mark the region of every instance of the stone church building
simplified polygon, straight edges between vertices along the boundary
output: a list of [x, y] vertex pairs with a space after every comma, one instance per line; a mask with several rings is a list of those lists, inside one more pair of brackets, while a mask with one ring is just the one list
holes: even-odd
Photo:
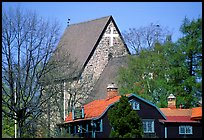
[[92, 101], [96, 99], [103, 99], [107, 96], [105, 95], [106, 91], [105, 90], [108, 84], [116, 82], [116, 78], [117, 72], [120, 66], [126, 65], [125, 61], [126, 57], [130, 53], [114, 20], [112, 16], [107, 16], [97, 19], [88, 21], [75, 24], [69, 25], [65, 31], [59, 43], [59, 44], [63, 44], [62, 49], [63, 51], [67, 50], [70, 54], [71, 58], [77, 61], [78, 69], [82, 70], [77, 75], [74, 79], [80, 79], [80, 82], [83, 83], [82, 81], [88, 81], [88, 85], [86, 82], [87, 93], [86, 103]]
[[[115, 22], [112, 16], [107, 16], [101, 18], [79, 23], [69, 25], [62, 36], [57, 47], [58, 49], [60, 46], [60, 51], [69, 53], [69, 59], [76, 60], [77, 69], [79, 72], [72, 75], [72, 81], [66, 80], [66, 76], [62, 77], [65, 79], [62, 79], [64, 88], [63, 93], [59, 95], [62, 96], [63, 94], [63, 101], [60, 101], [60, 104], [63, 104], [61, 111], [63, 110], [64, 119], [72, 109], [76, 107], [90, 102], [97, 99], [102, 99], [106, 98], [106, 88], [108, 84], [112, 83], [116, 83], [117, 72], [121, 66], [127, 65], [126, 61], [127, 57], [130, 53]], [[48, 115], [51, 116], [50, 123], [52, 122], [53, 128], [55, 124], [61, 122], [56, 122], [57, 118], [53, 115]], [[72, 90], [69, 88], [74, 88], [78, 90]], [[71, 101], [69, 100], [74, 97], [70, 106]]]

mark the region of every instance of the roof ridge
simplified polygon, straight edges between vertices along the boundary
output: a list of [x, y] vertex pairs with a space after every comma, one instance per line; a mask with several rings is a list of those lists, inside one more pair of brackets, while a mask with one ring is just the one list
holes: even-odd
[[75, 25], [82, 24], [95, 21], [98, 20], [105, 19], [103, 18], [108, 18], [112, 17], [110, 14], [109, 16], [105, 16], [100, 18], [87, 20], [87, 21], [78, 22], [78, 23], [71, 24], [68, 26], [74, 26]]

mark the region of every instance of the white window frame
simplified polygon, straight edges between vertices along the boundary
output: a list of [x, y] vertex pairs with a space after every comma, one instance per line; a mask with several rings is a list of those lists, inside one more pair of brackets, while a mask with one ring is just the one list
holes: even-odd
[[[193, 134], [193, 127], [188, 125], [183, 125], [179, 126], [179, 134]], [[184, 129], [184, 132], [182, 132], [182, 129]], [[190, 132], [187, 131], [190, 130]]]
[[[144, 132], [145, 133], [155, 133], [155, 130], [154, 119], [142, 119], [143, 126]], [[148, 129], [148, 124], [151, 123], [151, 130]], [[146, 129], [145, 131], [144, 127], [145, 125]]]
[[[101, 118], [99, 121], [98, 119], [100, 130], [98, 131], [95, 132], [103, 132], [103, 120]], [[96, 125], [96, 124], [95, 123], [95, 125]]]
[[133, 110], [140, 110], [140, 103], [133, 99], [129, 101], [131, 105]]

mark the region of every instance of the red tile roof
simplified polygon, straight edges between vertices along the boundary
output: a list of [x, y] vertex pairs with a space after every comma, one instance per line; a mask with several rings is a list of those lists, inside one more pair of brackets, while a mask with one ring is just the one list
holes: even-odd
[[165, 116], [191, 116], [191, 114], [192, 110], [190, 109], [179, 109], [181, 108], [177, 109], [165, 108], [160, 108], [160, 109]]
[[[202, 107], [198, 107], [200, 108], [184, 109], [179, 109], [181, 108], [177, 109], [165, 108], [160, 108], [160, 109], [165, 116], [166, 116], [167, 120], [161, 120], [159, 121], [166, 122], [198, 122], [195, 120], [198, 120], [202, 118]], [[198, 119], [195, 119], [196, 118]]]
[[189, 116], [166, 116], [167, 120], [161, 120], [159, 121], [166, 122], [198, 122], [196, 121], [191, 120], [191, 117]]
[[195, 107], [197, 108], [192, 108], [192, 112], [191, 119], [196, 120], [201, 120], [202, 118], [202, 107]]
[[88, 120], [94, 118], [100, 117], [109, 106], [119, 100], [121, 96], [116, 96], [109, 99], [97, 100], [95, 100], [85, 105], [84, 106], [84, 111], [85, 115], [84, 119], [80, 119], [74, 120], [72, 118], [72, 113], [71, 111], [65, 120], [65, 122], [71, 122], [83, 120]]

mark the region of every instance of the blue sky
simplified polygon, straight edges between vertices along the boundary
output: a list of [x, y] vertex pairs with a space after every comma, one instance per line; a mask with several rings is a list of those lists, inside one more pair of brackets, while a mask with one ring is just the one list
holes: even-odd
[[37, 12], [41, 16], [45, 18], [51, 19], [57, 19], [61, 26], [61, 36], [64, 31], [67, 25], [67, 19], [69, 18], [71, 19], [70, 24], [72, 24], [94, 19], [110, 15], [112, 15], [121, 32], [133, 27], [138, 28], [142, 26], [147, 26], [151, 23], [158, 24], [169, 29], [173, 34], [173, 41], [177, 40], [181, 35], [179, 29], [185, 16], [190, 19], [197, 19], [198, 17], [202, 17], [202, 2], [3, 2], [1, 8], [6, 9], [9, 7], [14, 7], [19, 6], [23, 9], [28, 10], [33, 10]]

